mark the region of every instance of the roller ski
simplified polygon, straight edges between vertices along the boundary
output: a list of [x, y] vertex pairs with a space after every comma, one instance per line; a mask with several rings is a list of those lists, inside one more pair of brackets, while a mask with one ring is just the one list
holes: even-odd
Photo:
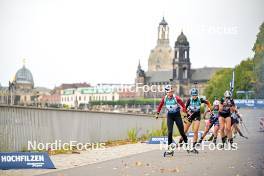
[[213, 137], [213, 142], [216, 147], [217, 144], [217, 137]]
[[[186, 150], [188, 154], [191, 153], [199, 154], [197, 153], [199, 153], [198, 150], [195, 149], [195, 147], [191, 147], [190, 145], [185, 143], [184, 146], [185, 151]], [[196, 144], [198, 144], [197, 142]]]
[[214, 134], [212, 134], [207, 141], [212, 141], [214, 138]]
[[188, 154], [189, 153], [199, 154], [198, 150], [197, 150], [193, 148], [194, 149], [187, 150]]
[[176, 147], [176, 144], [173, 143], [168, 146], [168, 150], [164, 152], [163, 156], [165, 157], [169, 155], [173, 156], [174, 155], [174, 151]]
[[168, 151], [170, 150], [166, 151], [165, 151], [163, 155], [165, 157], [169, 155], [173, 156], [174, 155], [174, 151]]
[[244, 139], [248, 139], [248, 137], [243, 135], [240, 137], [246, 138]]

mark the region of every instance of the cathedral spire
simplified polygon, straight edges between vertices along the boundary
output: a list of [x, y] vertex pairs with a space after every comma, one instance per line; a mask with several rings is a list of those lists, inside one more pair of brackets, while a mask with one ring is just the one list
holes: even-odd
[[141, 77], [145, 75], [145, 74], [144, 70], [142, 70], [140, 62], [140, 59], [139, 62], [137, 70], [137, 76]]
[[138, 69], [141, 69], [140, 58], [139, 60]]

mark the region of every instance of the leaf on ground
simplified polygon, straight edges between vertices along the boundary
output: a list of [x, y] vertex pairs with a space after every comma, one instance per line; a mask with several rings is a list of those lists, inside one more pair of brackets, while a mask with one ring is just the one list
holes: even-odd
[[142, 162], [138, 161], [134, 164], [137, 166], [142, 166]]

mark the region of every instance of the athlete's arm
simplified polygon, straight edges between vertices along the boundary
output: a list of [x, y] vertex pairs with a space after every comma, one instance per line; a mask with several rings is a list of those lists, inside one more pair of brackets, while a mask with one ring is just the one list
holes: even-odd
[[210, 111], [212, 110], [212, 107], [209, 101], [207, 100], [205, 100], [201, 98], [200, 100], [202, 104], [203, 103], [206, 104]]
[[157, 113], [159, 114], [163, 105], [164, 105], [164, 102], [165, 96], [164, 96], [159, 104], [157, 108]]
[[232, 111], [237, 112], [237, 109], [233, 99], [229, 100], [231, 101], [231, 105], [233, 105], [231, 107]]
[[177, 101], [183, 109], [182, 108], [183, 112], [186, 112], [186, 107], [182, 100], [179, 96], [176, 96], [176, 99]]
[[189, 107], [190, 103], [190, 97], [187, 101], [185, 107], [186, 105], [186, 109]]

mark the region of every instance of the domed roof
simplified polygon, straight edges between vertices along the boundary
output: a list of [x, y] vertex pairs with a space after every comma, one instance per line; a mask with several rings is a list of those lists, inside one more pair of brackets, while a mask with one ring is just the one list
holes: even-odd
[[15, 78], [15, 82], [21, 84], [30, 84], [34, 85], [33, 77], [32, 74], [29, 69], [26, 68], [24, 64], [24, 66], [16, 72]]
[[183, 32], [181, 32], [181, 33], [178, 37], [176, 42], [176, 46], [177, 44], [184, 45], [189, 45], [189, 43], [186, 36], [185, 36]]
[[162, 20], [159, 24], [160, 25], [164, 25], [165, 26], [169, 24], [165, 21], [164, 16]]

